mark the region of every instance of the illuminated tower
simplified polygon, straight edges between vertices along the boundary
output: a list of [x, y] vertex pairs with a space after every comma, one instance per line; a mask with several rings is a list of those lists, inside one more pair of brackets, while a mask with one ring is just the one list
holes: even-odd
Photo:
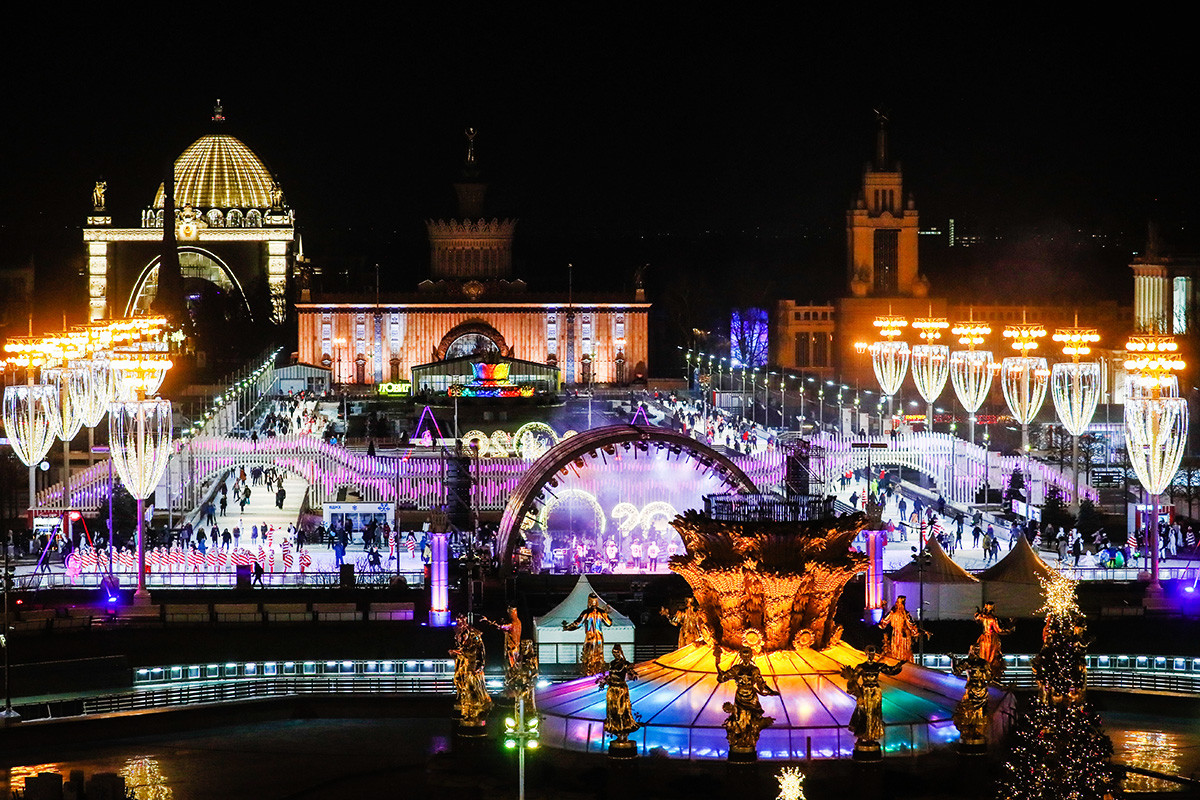
[[435, 280], [483, 281], [510, 278], [512, 270], [512, 242], [516, 219], [485, 219], [483, 209], [487, 183], [482, 180], [474, 149], [475, 129], [469, 128], [465, 133], [468, 144], [460, 180], [454, 184], [458, 201], [458, 219], [426, 221], [431, 251], [431, 277]]
[[904, 196], [901, 166], [889, 159], [886, 123], [887, 117], [877, 112], [878, 125], [875, 158], [864, 167], [862, 188], [853, 206], [847, 213], [847, 278], [851, 294], [856, 297], [879, 296], [927, 296], [928, 284], [918, 273], [918, 215], [913, 198]]

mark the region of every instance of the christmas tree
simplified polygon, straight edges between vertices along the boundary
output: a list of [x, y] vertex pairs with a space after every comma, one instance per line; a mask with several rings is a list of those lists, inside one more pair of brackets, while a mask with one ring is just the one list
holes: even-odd
[[1085, 620], [1076, 603], [1074, 582], [1061, 575], [1042, 582], [1046, 598], [1042, 649], [1031, 662], [1039, 692], [1012, 730], [1010, 751], [1004, 765], [996, 796], [1008, 800], [1104, 800], [1119, 796], [1119, 780], [1111, 763], [1112, 745], [1097, 715], [1085, 700], [1086, 667], [1084, 660], [1087, 647]]

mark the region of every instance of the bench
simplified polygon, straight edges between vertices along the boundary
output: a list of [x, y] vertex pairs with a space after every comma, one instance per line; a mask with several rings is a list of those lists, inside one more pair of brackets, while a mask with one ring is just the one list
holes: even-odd
[[263, 608], [267, 622], [312, 622], [312, 614], [305, 603], [264, 603]]
[[262, 616], [258, 603], [234, 603], [232, 604], [223, 604], [214, 606], [217, 622], [248, 623], [262, 623]]
[[169, 623], [207, 623], [211, 621], [211, 614], [209, 606], [205, 604], [170, 604], [164, 606], [164, 622]]
[[372, 621], [410, 621], [414, 619], [415, 603], [371, 603], [369, 606], [368, 619]]
[[339, 621], [349, 622], [354, 621], [360, 621], [362, 617], [355, 603], [313, 603], [313, 610], [318, 622]]

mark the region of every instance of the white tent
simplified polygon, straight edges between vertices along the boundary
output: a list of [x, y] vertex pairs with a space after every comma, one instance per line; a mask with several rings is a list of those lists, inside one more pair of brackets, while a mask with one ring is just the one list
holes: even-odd
[[[561, 624], [574, 622], [581, 612], [586, 609], [588, 597], [593, 590], [585, 575], [580, 575], [578, 582], [567, 597], [557, 606], [547, 614], [534, 619], [535, 635], [539, 648], [539, 659], [542, 664], [577, 664], [584, 640], [584, 630], [564, 631]], [[612, 644], [621, 644], [627, 660], [636, 661], [634, 650], [634, 625], [629, 618], [610, 606], [609, 613], [613, 626], [603, 628], [605, 660], [612, 660]], [[601, 607], [607, 606], [601, 597], [600, 602]]]
[[927, 546], [929, 563], [921, 571], [914, 561], [884, 577], [885, 596], [889, 609], [899, 595], [906, 595], [906, 606], [915, 617], [923, 593], [925, 619], [973, 619], [975, 611], [982, 605], [983, 588], [980, 580], [968, 573], [949, 557], [934, 538], [929, 538]]
[[1000, 617], [1029, 617], [1038, 616], [1037, 610], [1044, 605], [1044, 594], [1039, 579], [1055, 575], [1055, 570], [1048, 566], [1033, 550], [1025, 537], [1021, 536], [1003, 559], [979, 575], [983, 585], [983, 600], [995, 603], [995, 614]]

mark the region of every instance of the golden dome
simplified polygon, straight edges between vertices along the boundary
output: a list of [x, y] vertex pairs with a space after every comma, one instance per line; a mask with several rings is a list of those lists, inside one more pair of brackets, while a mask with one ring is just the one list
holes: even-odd
[[[190, 204], [196, 209], [269, 208], [272, 204], [273, 178], [261, 160], [243, 143], [233, 135], [204, 135], [185, 150], [175, 162], [175, 201], [178, 209]], [[153, 206], [161, 209], [164, 205], [164, 188], [160, 183]]]

